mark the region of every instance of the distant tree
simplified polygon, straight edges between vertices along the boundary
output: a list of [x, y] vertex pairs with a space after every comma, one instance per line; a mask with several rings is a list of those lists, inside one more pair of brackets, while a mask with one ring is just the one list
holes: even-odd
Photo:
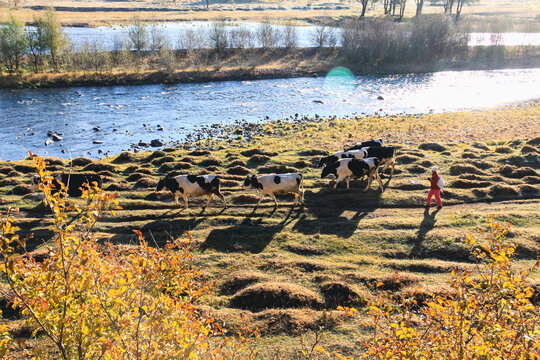
[[408, 0], [398, 0], [399, 2], [399, 18], [400, 20], [403, 19], [405, 10], [406, 2]]
[[415, 16], [418, 17], [421, 15], [424, 3], [424, 0], [415, 0], [416, 6], [416, 12]]
[[51, 7], [46, 10], [44, 17], [40, 19], [38, 26], [41, 28], [40, 33], [42, 43], [49, 52], [50, 58], [55, 71], [58, 72], [58, 58], [61, 51], [68, 41], [65, 35], [61, 24], [58, 18], [55, 10]]
[[34, 18], [35, 31], [28, 31], [26, 34], [27, 41], [29, 52], [32, 58], [33, 67], [36, 74], [39, 70], [39, 65], [43, 54], [46, 50], [47, 46], [46, 45], [43, 22], [41, 18]]
[[462, 9], [465, 4], [469, 5], [476, 2], [479, 2], [479, 0], [455, 0], [456, 2], [456, 10], [455, 21], [457, 22], [459, 19]]
[[162, 48], [168, 48], [169, 46], [167, 37], [163, 30], [161, 26], [154, 25], [150, 27], [149, 38], [149, 46], [151, 51], [156, 54], [160, 52]]
[[28, 45], [27, 39], [25, 36], [24, 25], [14, 14], [10, 14], [7, 24], [0, 28], [0, 55], [2, 60], [9, 72], [14, 72], [19, 70], [21, 62]]
[[212, 23], [210, 30], [209, 37], [211, 46], [217, 53], [221, 53], [225, 49], [227, 48], [229, 44], [227, 31], [225, 21], [218, 21]]
[[357, 0], [361, 3], [362, 7], [361, 17], [364, 17], [365, 15], [365, 13], [367, 9], [368, 3], [369, 5], [369, 0]]
[[142, 23], [139, 19], [136, 18], [128, 30], [128, 37], [132, 48], [136, 50], [140, 54], [143, 49], [147, 47], [148, 43], [148, 34], [146, 25]]
[[329, 27], [325, 22], [316, 27], [311, 35], [311, 40], [314, 45], [319, 48], [326, 47], [335, 47], [337, 40], [333, 31], [333, 28]]

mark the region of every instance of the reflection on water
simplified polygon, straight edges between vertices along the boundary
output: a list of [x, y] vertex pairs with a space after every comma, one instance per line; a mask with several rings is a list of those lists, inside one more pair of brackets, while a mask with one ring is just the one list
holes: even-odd
[[[98, 158], [98, 149], [114, 154], [129, 148], [130, 144], [157, 138], [167, 141], [180, 140], [194, 128], [215, 123], [231, 123], [237, 120], [257, 121], [290, 117], [296, 113], [302, 115], [339, 116], [380, 113], [387, 114], [436, 112], [498, 106], [503, 104], [540, 98], [540, 69], [444, 72], [425, 74], [350, 77], [350, 73], [341, 70], [328, 77], [223, 82], [202, 84], [157, 85], [18, 90], [0, 90], [0, 120], [2, 124], [0, 159], [22, 159], [27, 149], [45, 155], [64, 157], [86, 155]], [[63, 141], [45, 147], [48, 130], [62, 133]], [[94, 140], [104, 141], [102, 145], [93, 144]], [[164, 128], [158, 131], [158, 125]]]
[[[75, 27], [64, 27], [64, 31], [73, 44], [75, 49], [79, 49], [85, 42], [89, 44], [98, 43], [104, 50], [121, 50], [123, 41], [128, 38], [128, 26], [113, 26], [111, 27], [97, 27], [93, 28]], [[469, 46], [486, 45], [506, 45], [510, 46], [531, 45], [540, 45], [540, 33], [470, 33]], [[211, 22], [174, 22], [157, 25], [158, 29], [165, 35], [169, 42], [170, 49], [180, 49], [184, 48], [180, 39], [185, 36], [186, 31], [195, 31], [200, 33], [207, 34], [211, 26]], [[316, 46], [313, 42], [313, 34], [316, 28], [315, 26], [295, 26], [298, 37], [298, 46], [303, 47]], [[249, 30], [252, 34], [256, 33], [259, 23], [249, 22], [237, 23], [239, 24], [225, 26], [225, 30], [237, 29], [239, 25], [243, 28]], [[341, 31], [337, 28], [332, 28], [337, 40]], [[272, 25], [276, 30], [283, 31], [284, 26], [280, 25]], [[254, 46], [259, 47], [257, 40], [253, 38]], [[200, 44], [204, 47], [209, 47], [209, 44]]]

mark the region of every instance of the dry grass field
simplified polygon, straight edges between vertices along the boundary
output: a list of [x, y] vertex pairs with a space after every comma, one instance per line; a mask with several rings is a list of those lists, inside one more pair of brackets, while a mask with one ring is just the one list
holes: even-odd
[[[96, 172], [103, 176], [105, 190], [118, 193], [122, 210], [114, 217], [105, 217], [95, 228], [105, 240], [130, 246], [136, 240], [132, 230], [138, 229], [157, 246], [190, 230], [195, 240], [193, 259], [208, 279], [215, 282], [214, 294], [199, 304], [200, 309], [211, 313], [232, 331], [246, 326], [262, 330], [261, 359], [298, 359], [303, 346], [313, 346], [315, 332], [322, 328], [322, 345], [328, 349], [358, 355], [357, 337], [365, 331], [341, 312], [334, 310], [338, 305], [354, 306], [363, 311], [366, 301], [374, 296], [372, 284], [383, 283], [382, 288], [401, 294], [418, 287], [436, 293], [444, 290], [452, 268], [466, 269], [475, 267], [463, 242], [464, 235], [478, 231], [490, 213], [499, 221], [509, 221], [515, 226], [510, 238], [518, 244], [518, 262], [523, 265], [535, 262], [540, 245], [540, 104], [489, 111], [412, 116], [360, 117], [345, 119], [303, 119], [256, 124], [241, 124], [208, 131], [209, 137], [195, 144], [198, 150], [173, 148], [141, 153], [124, 153], [99, 161], [77, 158], [70, 162], [64, 159], [50, 159], [50, 170], [55, 171]], [[398, 147], [396, 175], [382, 179], [386, 190], [381, 193], [374, 186], [363, 194], [361, 181], [353, 180], [349, 192], [341, 185], [337, 191], [330, 188], [331, 179], [322, 179], [315, 165], [322, 154], [342, 149], [346, 143], [381, 136], [385, 143]], [[35, 194], [29, 192], [29, 179], [33, 171], [30, 161], [0, 162], [0, 207], [15, 206], [21, 210], [15, 222], [25, 233], [35, 233], [29, 245], [34, 253], [46, 256], [47, 250], [49, 215]], [[158, 181], [165, 173], [218, 173], [222, 178], [222, 190], [229, 205], [225, 210], [216, 199], [207, 210], [200, 209], [206, 199], [190, 199], [190, 209], [174, 204], [169, 193], [153, 191]], [[280, 207], [275, 211], [269, 197], [255, 210], [256, 195], [253, 189], [240, 189], [246, 174], [301, 171], [305, 179], [305, 206], [292, 208], [292, 196], [279, 197]], [[447, 186], [443, 194], [444, 207], [440, 210], [423, 208], [428, 187], [429, 167], [438, 165]], [[4, 313], [15, 335], [28, 336], [29, 332], [19, 315], [8, 308], [3, 300]]]
[[[204, 21], [222, 19], [237, 21], [259, 21], [263, 20], [292, 21], [303, 24], [322, 19], [337, 19], [361, 15], [361, 5], [357, 2], [326, 2], [322, 1], [266, 2], [210, 3], [210, 7], [206, 10], [206, 2], [174, 1], [128, 1], [118, 1], [23, 0], [17, 10], [22, 19], [29, 22], [45, 8], [52, 5], [56, 7], [61, 21], [65, 25], [93, 26], [117, 24], [131, 22], [135, 15], [142, 20], [155, 22], [168, 21]], [[539, 31], [538, 19], [540, 8], [537, 1], [531, 0], [514, 1], [508, 0], [483, 0], [473, 5], [464, 8], [462, 13], [466, 19], [465, 24], [473, 30], [482, 31]], [[0, 19], [5, 18], [9, 10], [13, 5], [13, 1], [1, 0]], [[383, 14], [382, 3], [375, 3], [367, 12], [367, 16], [378, 16]], [[427, 14], [442, 12], [442, 7], [426, 4], [423, 12]], [[412, 17], [415, 13], [415, 4], [410, 0], [407, 6], [405, 16]]]

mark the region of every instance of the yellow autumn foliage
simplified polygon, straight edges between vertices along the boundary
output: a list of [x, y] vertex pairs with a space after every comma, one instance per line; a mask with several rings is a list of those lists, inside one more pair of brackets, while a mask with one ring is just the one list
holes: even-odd
[[[115, 195], [105, 193], [94, 184], [83, 190], [86, 207], [71, 206], [65, 187], [53, 194], [51, 173], [46, 170], [46, 162], [34, 155], [34, 162], [42, 181], [40, 188], [45, 196], [44, 202], [52, 211], [53, 223], [50, 228], [54, 233], [54, 246], [50, 247], [48, 257], [42, 262], [38, 262], [24, 250], [24, 240], [15, 235], [17, 228], [13, 226], [13, 210], [9, 208], [5, 215], [0, 215], [0, 250], [3, 258], [0, 270], [9, 285], [14, 306], [19, 307], [35, 330], [33, 334], [42, 333], [50, 341], [44, 346], [32, 346], [27, 355], [40, 359], [235, 359], [253, 358], [256, 354], [251, 345], [251, 339], [241, 335], [234, 337], [222, 336], [224, 331], [210, 318], [197, 311], [194, 305], [198, 299], [209, 293], [209, 286], [197, 280], [199, 270], [190, 264], [190, 235], [168, 243], [162, 248], [149, 246], [138, 230], [138, 244], [128, 247], [101, 242], [91, 229], [103, 214], [113, 214], [119, 207]], [[9, 342], [4, 329], [0, 329], [0, 353], [8, 349]]]

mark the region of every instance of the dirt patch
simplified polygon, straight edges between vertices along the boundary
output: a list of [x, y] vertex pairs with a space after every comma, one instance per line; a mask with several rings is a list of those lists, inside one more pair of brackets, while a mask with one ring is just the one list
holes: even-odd
[[510, 174], [506, 174], [505, 176], [507, 177], [514, 178], [518, 178], [520, 179], [529, 176], [538, 176], [537, 172], [533, 169], [529, 167], [521, 167], [523, 168], [518, 168], [513, 170]]
[[166, 156], [159, 158], [156, 159], [151, 162], [154, 165], [159, 166], [166, 163], [171, 163], [175, 161], [175, 159], [173, 156], [167, 155], [169, 156]]
[[108, 186], [105, 190], [108, 191], [126, 191], [131, 190], [131, 186], [128, 182], [122, 181], [123, 182], [115, 183], [114, 183]]
[[459, 176], [460, 179], [469, 180], [475, 180], [480, 181], [484, 180], [483, 178], [477, 175], [473, 174], [463, 174]]
[[147, 163], [159, 158], [166, 156], [167, 154], [166, 152], [159, 150], [157, 150], [153, 152], [143, 160]]
[[504, 185], [499, 184], [492, 186], [489, 190], [488, 194], [494, 198], [506, 198], [510, 197], [514, 198], [518, 196], [519, 196], [519, 192], [513, 187], [508, 185]]
[[193, 156], [206, 156], [211, 154], [211, 152], [207, 150], [204, 150], [198, 149], [193, 151], [189, 153], [188, 154], [188, 155]]
[[263, 155], [271, 157], [277, 155], [277, 153], [266, 152], [258, 149], [249, 149], [251, 150], [246, 150], [241, 152], [240, 154], [246, 157], [251, 157], [255, 155]]
[[404, 183], [400, 183], [392, 185], [390, 186], [393, 188], [401, 190], [410, 191], [419, 190], [423, 190], [428, 189], [428, 186], [418, 182], [419, 181], [414, 181], [414, 182], [409, 180], [409, 182]]
[[20, 184], [21, 182], [20, 180], [11, 178], [5, 178], [7, 179], [0, 180], [0, 187], [2, 187], [16, 185]]
[[240, 183], [236, 181], [232, 180], [221, 180], [221, 183], [220, 183], [222, 187], [236, 187], [240, 185]]
[[527, 141], [526, 144], [526, 145], [533, 146], [540, 146], [540, 137], [537, 137]]
[[418, 148], [422, 150], [429, 150], [438, 152], [442, 152], [448, 149], [444, 146], [438, 143], [423, 143], [419, 145]]
[[44, 161], [48, 163], [48, 165], [63, 166], [65, 166], [65, 164], [63, 160], [54, 158], [44, 158]]
[[535, 147], [527, 145], [526, 145], [522, 147], [521, 152], [524, 153], [537, 153], [540, 151]]
[[117, 164], [121, 164], [126, 163], [133, 162], [136, 160], [134, 154], [130, 152], [125, 151], [125, 152], [120, 153], [116, 158], [111, 161], [113, 163]]
[[324, 156], [328, 155], [328, 151], [322, 150], [314, 149], [312, 150], [307, 150], [298, 152], [298, 155], [303, 156]]
[[337, 306], [360, 307], [366, 306], [367, 301], [356, 286], [341, 282], [325, 282], [320, 287], [320, 292], [323, 294], [327, 307], [332, 308], [336, 308]]
[[34, 166], [24, 165], [15, 165], [14, 168], [15, 170], [24, 174], [36, 173], [36, 169]]
[[145, 174], [141, 174], [141, 173], [136, 172], [131, 174], [124, 180], [126, 180], [130, 182], [138, 181], [140, 179], [146, 176]]
[[8, 297], [4, 296], [0, 296], [0, 309], [2, 313], [2, 317], [5, 319], [14, 320], [19, 319], [22, 317], [21, 310], [18, 308], [13, 308], [13, 304], [9, 299]]
[[271, 159], [269, 156], [265, 155], [253, 155], [253, 156], [249, 158], [248, 163], [250, 165], [260, 165], [265, 164]]
[[535, 195], [539, 193], [540, 193], [540, 190], [538, 186], [531, 185], [527, 184], [523, 184], [518, 186], [519, 191], [522, 195], [526, 196]]
[[237, 159], [228, 164], [227, 167], [232, 167], [239, 166], [246, 167], [247, 165], [248, 164], [244, 161], [240, 159]]
[[477, 149], [479, 149], [487, 151], [491, 150], [489, 148], [489, 146], [488, 148], [485, 144], [478, 142], [474, 142], [471, 146]]
[[496, 153], [503, 154], [508, 154], [513, 152], [513, 149], [506, 147], [497, 147], [495, 150]]
[[540, 176], [527, 176], [522, 179], [525, 183], [534, 185], [536, 184], [540, 184]]
[[258, 168], [258, 172], [262, 174], [275, 173], [279, 174], [286, 173], [292, 173], [296, 172], [296, 169], [282, 165], [269, 165]]
[[0, 174], [4, 174], [4, 175], [9, 173], [14, 170], [12, 169], [14, 168], [7, 166], [9, 167], [4, 167], [0, 168]]
[[455, 176], [463, 174], [468, 174], [485, 175], [485, 173], [481, 171], [481, 170], [474, 166], [469, 164], [456, 164], [458, 165], [453, 165], [450, 169], [450, 175]]
[[405, 154], [397, 157], [396, 158], [396, 162], [400, 164], [409, 164], [417, 162], [421, 160], [421, 157], [417, 156], [418, 155]]
[[87, 158], [80, 157], [72, 160], [72, 165], [75, 166], [87, 166], [87, 165], [92, 163], [92, 160], [91, 160]]
[[134, 189], [143, 188], [155, 188], [157, 185], [158, 181], [151, 178], [146, 177], [139, 180], [138, 180], [134, 186]]
[[164, 164], [160, 167], [158, 171], [162, 173], [167, 173], [174, 170], [183, 170], [191, 168], [192, 166], [191, 164], [184, 162], [169, 162]]
[[492, 182], [487, 181], [483, 181], [467, 180], [459, 179], [455, 181], [451, 184], [452, 189], [453, 188], [465, 189], [480, 188], [485, 188], [490, 187], [492, 184], [493, 186]]
[[227, 170], [227, 173], [233, 175], [246, 175], [250, 173], [250, 170], [245, 167], [238, 165], [239, 166], [235, 166]]
[[30, 187], [26, 185], [17, 185], [12, 189], [12, 193], [15, 195], [25, 195], [31, 193], [32, 191]]
[[478, 158], [478, 156], [472, 153], [466, 152], [465, 151], [462, 155], [462, 158], [465, 159], [474, 159]]
[[428, 169], [418, 164], [414, 164], [412, 165], [406, 166], [405, 169], [407, 171], [414, 174], [420, 174], [425, 173]]
[[230, 303], [232, 307], [250, 310], [254, 311], [258, 311], [270, 308], [305, 308], [322, 309], [324, 306], [324, 302], [319, 295], [312, 291], [296, 284], [278, 283], [259, 283], [244, 289], [231, 298]]
[[115, 170], [115, 166], [110, 164], [106, 163], [95, 162], [88, 165], [83, 169], [86, 171], [98, 172], [101, 171], [109, 171], [113, 172]]
[[236, 196], [232, 199], [233, 203], [244, 204], [255, 204], [258, 202], [259, 198], [259, 196], [253, 195], [248, 194], [248, 195], [243, 194], [241, 195]]
[[230, 294], [235, 293], [240, 290], [248, 286], [258, 282], [265, 281], [269, 278], [266, 275], [261, 273], [247, 270], [242, 270], [231, 273], [227, 278], [222, 284], [220, 288], [221, 292], [225, 294]]
[[213, 157], [210, 157], [205, 159], [200, 162], [199, 163], [200, 166], [208, 167], [209, 166], [219, 166], [221, 165], [221, 161], [217, 158]]
[[300, 161], [296, 161], [293, 165], [296, 169], [302, 169], [310, 166], [312, 165], [308, 162], [303, 160], [298, 160]]

